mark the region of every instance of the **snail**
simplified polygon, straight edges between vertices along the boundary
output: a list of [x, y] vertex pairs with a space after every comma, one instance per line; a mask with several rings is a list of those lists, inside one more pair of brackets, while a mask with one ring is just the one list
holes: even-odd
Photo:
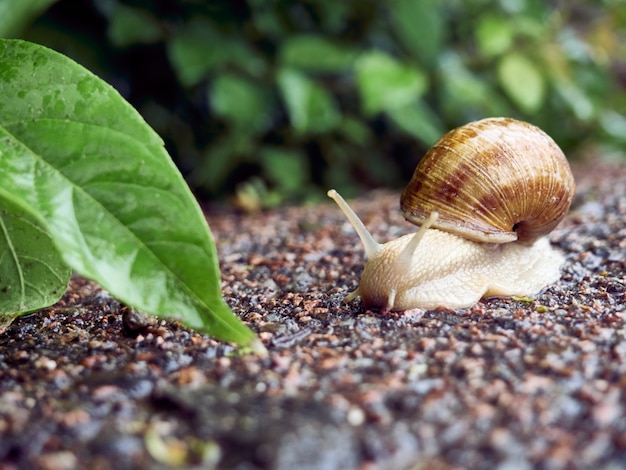
[[361, 239], [367, 259], [358, 288], [347, 296], [345, 302], [360, 297], [365, 307], [388, 310], [429, 309], [440, 307], [455, 309], [470, 307], [484, 297], [532, 296], [559, 279], [564, 257], [552, 248], [546, 236], [563, 218], [568, 211], [575, 189], [575, 183], [567, 159], [556, 143], [535, 125], [509, 118], [489, 118], [467, 124], [449, 132], [439, 139], [422, 159], [401, 196], [401, 212], [407, 220], [420, 226], [417, 232], [382, 244], [377, 243], [356, 214], [335, 190], [328, 191], [328, 196], [335, 200]]

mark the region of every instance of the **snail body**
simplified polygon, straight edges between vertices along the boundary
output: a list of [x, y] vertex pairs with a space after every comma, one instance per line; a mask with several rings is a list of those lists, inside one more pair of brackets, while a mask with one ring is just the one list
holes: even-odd
[[468, 124], [443, 136], [426, 155], [416, 170], [401, 198], [402, 212], [408, 220], [421, 226], [418, 231], [383, 244], [377, 243], [354, 212], [334, 189], [327, 193], [337, 203], [357, 232], [364, 246], [367, 260], [358, 289], [346, 297], [347, 302], [361, 296], [364, 306], [392, 310], [405, 310], [413, 308], [462, 308], [471, 306], [483, 297], [500, 296], [532, 296], [559, 279], [563, 257], [553, 249], [545, 236], [564, 216], [570, 205], [574, 190], [574, 183], [568, 163], [558, 146], [542, 131], [532, 125], [506, 118], [492, 118]]

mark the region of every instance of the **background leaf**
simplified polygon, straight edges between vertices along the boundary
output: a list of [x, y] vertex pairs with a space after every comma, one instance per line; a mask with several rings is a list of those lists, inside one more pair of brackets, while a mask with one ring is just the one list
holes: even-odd
[[415, 103], [393, 109], [389, 113], [390, 118], [402, 129], [415, 137], [429, 146], [433, 144], [443, 134], [443, 127], [433, 112], [420, 103]]
[[269, 95], [263, 89], [251, 81], [233, 74], [224, 74], [217, 77], [213, 84], [211, 92], [211, 102], [214, 110], [217, 115], [224, 118], [240, 129], [252, 132], [262, 129], [269, 121], [267, 110], [271, 108]]
[[18, 1], [12, 0], [0, 0], [0, 37], [14, 37], [19, 34], [24, 27], [34, 18], [43, 11], [51, 4], [57, 0], [22, 0]]
[[441, 11], [442, 3], [435, 0], [395, 0], [390, 2], [394, 31], [406, 48], [411, 51], [426, 65], [432, 65], [436, 63], [443, 47], [445, 35], [445, 28]]
[[[164, 140], [173, 158], [200, 198], [209, 201], [233, 201], [248, 182], [256, 196], [254, 207], [270, 207], [278, 203], [310, 201], [323, 198], [327, 188], [335, 186], [354, 195], [385, 185], [401, 190], [436, 130], [443, 132], [473, 120], [491, 116], [508, 116], [531, 122], [550, 134], [571, 159], [596, 146], [614, 154], [625, 154], [624, 140], [605, 117], [626, 115], [626, 11], [623, 0], [549, 2], [533, 0], [470, 0], [447, 2], [428, 0], [264, 2], [260, 0], [237, 2], [231, 0], [146, 2], [119, 0], [76, 2], [61, 0], [25, 27], [20, 36], [64, 53], [116, 86]], [[290, 185], [286, 173], [277, 174], [261, 150], [269, 147], [302, 154], [304, 161], [301, 186]], [[153, 26], [137, 32], [131, 24], [146, 17]], [[35, 0], [3, 0], [16, 10]]]
[[107, 32], [112, 43], [118, 46], [126, 46], [137, 43], [149, 43], [156, 42], [161, 36], [161, 31], [158, 23], [151, 14], [142, 10], [133, 8], [118, 4], [112, 4], [111, 21]]
[[426, 90], [427, 84], [426, 76], [416, 67], [403, 64], [386, 54], [378, 51], [371, 51], [359, 57], [356, 66], [357, 82], [364, 110], [367, 114], [372, 115], [382, 111], [394, 109], [415, 101]]
[[543, 103], [545, 91], [545, 85], [543, 77], [540, 71], [533, 62], [524, 56], [515, 52], [512, 52], [503, 57], [498, 66], [498, 78], [501, 85], [513, 101], [524, 110], [528, 112], [536, 112]]
[[332, 96], [322, 87], [309, 78], [299, 72], [289, 69], [283, 69], [280, 73], [278, 80], [282, 95], [287, 107], [293, 127], [301, 133], [318, 132], [328, 131], [333, 128], [339, 123], [340, 115]]
[[493, 57], [505, 52], [510, 48], [513, 41], [513, 32], [508, 21], [503, 17], [492, 14], [486, 14], [479, 18], [476, 30], [476, 39], [478, 48], [484, 57]]
[[259, 75], [264, 69], [264, 63], [237, 37], [227, 40], [223, 37], [217, 27], [211, 22], [203, 18], [196, 18], [174, 32], [172, 39], [168, 44], [168, 53], [170, 60], [182, 83], [191, 86], [197, 84], [208, 76], [214, 71], [235, 64], [253, 75]]
[[338, 45], [326, 38], [318, 36], [308, 35], [303, 35], [299, 36], [295, 36], [286, 41], [281, 51], [281, 60], [284, 65], [290, 67], [319, 72], [336, 72], [347, 71], [351, 66], [356, 56], [356, 52], [344, 46]]
[[70, 278], [71, 271], [60, 256], [52, 240], [41, 223], [21, 207], [9, 199], [3, 199], [0, 203], [0, 317], [12, 318], [19, 314], [47, 307], [58, 301], [65, 291]]
[[289, 190], [296, 190], [303, 187], [306, 182], [307, 168], [307, 163], [304, 157], [301, 153], [294, 151], [288, 151], [282, 148], [266, 147], [261, 150], [261, 156], [268, 173], [268, 178], [278, 186], [287, 185]]
[[3, 157], [0, 161], [0, 194], [14, 198], [44, 221], [65, 262], [84, 276], [95, 280], [120, 300], [148, 313], [177, 318], [193, 328], [201, 329], [218, 338], [249, 345], [255, 337], [232, 313], [221, 297], [219, 269], [214, 244], [203, 215], [180, 174], [165, 151], [161, 140], [130, 105], [111, 87], [66, 57], [40, 46], [16, 40], [0, 40], [0, 147]]

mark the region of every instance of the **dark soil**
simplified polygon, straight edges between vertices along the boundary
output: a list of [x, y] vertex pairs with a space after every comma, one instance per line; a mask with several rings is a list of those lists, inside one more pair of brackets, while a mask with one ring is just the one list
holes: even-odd
[[[561, 280], [533, 300], [491, 299], [468, 309], [383, 313], [363, 310], [357, 302], [342, 306], [344, 294], [356, 287], [364, 256], [354, 232], [334, 205], [284, 209], [253, 216], [213, 212], [209, 217], [222, 261], [224, 295], [236, 313], [256, 331], [269, 351], [267, 358], [239, 354], [231, 347], [185, 329], [179, 324], [136, 317], [90, 282], [76, 276], [62, 302], [37, 314], [17, 319], [0, 338], [0, 468], [56, 469], [91, 468], [110, 469], [185, 467], [233, 469], [287, 469], [616, 468], [626, 467], [626, 168], [595, 163], [577, 167], [578, 192], [570, 214], [550, 238], [568, 257]], [[397, 194], [379, 192], [353, 204], [374, 234], [385, 240], [413, 230], [397, 212]]]

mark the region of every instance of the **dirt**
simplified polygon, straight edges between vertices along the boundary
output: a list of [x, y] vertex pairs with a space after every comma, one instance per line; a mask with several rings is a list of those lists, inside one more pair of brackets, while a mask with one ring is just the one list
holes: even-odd
[[[574, 166], [579, 189], [570, 213], [550, 239], [567, 256], [561, 280], [534, 299], [490, 299], [464, 310], [415, 310], [399, 313], [366, 312], [357, 301], [343, 305], [344, 295], [355, 288], [364, 262], [358, 239], [333, 203], [310, 207], [286, 208], [253, 216], [213, 210], [208, 216], [221, 256], [224, 296], [235, 312], [258, 334], [270, 353], [266, 358], [238, 353], [235, 348], [190, 331], [178, 323], [146, 318], [127, 310], [93, 283], [75, 276], [61, 303], [15, 321], [0, 338], [0, 469], [145, 468], [302, 469], [623, 468], [626, 464], [626, 167], [593, 162]], [[354, 207], [377, 238], [388, 240], [413, 230], [397, 213], [397, 193], [376, 192], [354, 202]]]

